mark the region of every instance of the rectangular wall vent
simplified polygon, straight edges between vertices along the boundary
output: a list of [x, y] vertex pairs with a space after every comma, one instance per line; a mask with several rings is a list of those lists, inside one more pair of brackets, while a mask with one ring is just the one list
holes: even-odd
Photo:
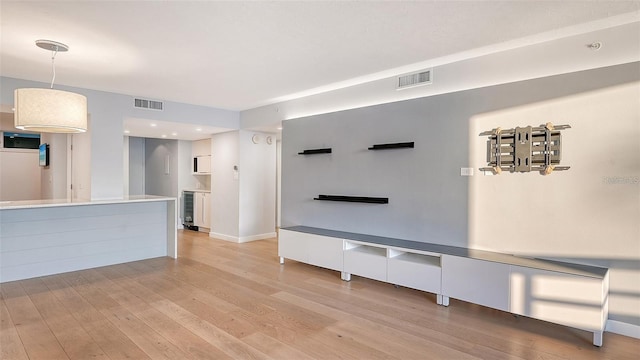
[[135, 98], [134, 101], [134, 107], [139, 108], [155, 110], [162, 111], [163, 109], [163, 102], [159, 101], [149, 100], [145, 99]]
[[430, 84], [432, 83], [432, 69], [427, 69], [419, 72], [403, 75], [398, 77], [397, 89], [403, 89], [416, 86]]

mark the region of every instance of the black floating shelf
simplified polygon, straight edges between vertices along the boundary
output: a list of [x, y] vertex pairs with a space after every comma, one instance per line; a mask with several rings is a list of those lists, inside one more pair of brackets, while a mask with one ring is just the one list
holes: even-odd
[[326, 153], [332, 153], [332, 149], [330, 148], [324, 148], [320, 149], [315, 149], [305, 150], [302, 152], [297, 153], [300, 155], [325, 154]]
[[384, 204], [388, 204], [389, 200], [388, 198], [373, 197], [353, 196], [329, 195], [317, 195], [319, 196], [313, 200], [330, 201], [353, 202], [365, 203]]
[[414, 142], [404, 142], [400, 143], [379, 144], [377, 144], [372, 146], [367, 149], [369, 150], [386, 150], [390, 149], [409, 148], [414, 148]]

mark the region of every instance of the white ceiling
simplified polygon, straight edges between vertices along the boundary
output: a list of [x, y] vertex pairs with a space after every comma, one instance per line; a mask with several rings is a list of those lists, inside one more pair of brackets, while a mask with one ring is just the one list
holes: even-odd
[[229, 131], [232, 129], [209, 126], [196, 125], [174, 122], [160, 121], [138, 118], [124, 118], [123, 125], [125, 135], [130, 136], [153, 138], [161, 138], [183, 140], [197, 140], [206, 138], [210, 138], [212, 134]]
[[640, 1], [435, 1], [413, 2], [324, 1], [314, 2], [237, 1], [231, 2], [193, 1], [137, 1], [129, 2], [85, 1], [66, 2], [50, 1], [40, 2], [3, 0], [0, 4], [0, 75], [45, 82], [51, 81], [50, 54], [36, 47], [33, 42], [38, 39], [50, 39], [68, 44], [71, 50], [56, 57], [56, 83], [155, 99], [188, 103], [233, 110], [244, 110], [275, 102], [302, 92], [408, 65], [539, 34], [640, 10]]

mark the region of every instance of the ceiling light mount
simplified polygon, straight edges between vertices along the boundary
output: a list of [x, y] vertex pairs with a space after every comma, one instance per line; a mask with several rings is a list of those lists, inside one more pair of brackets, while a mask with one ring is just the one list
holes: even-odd
[[601, 49], [602, 47], [602, 43], [600, 42], [594, 42], [586, 46], [592, 50], [596, 51]]
[[40, 40], [36, 40], [35, 44], [39, 47], [46, 50], [57, 52], [65, 52], [69, 50], [69, 47], [65, 44], [58, 42], [50, 40], [46, 40], [42, 39]]

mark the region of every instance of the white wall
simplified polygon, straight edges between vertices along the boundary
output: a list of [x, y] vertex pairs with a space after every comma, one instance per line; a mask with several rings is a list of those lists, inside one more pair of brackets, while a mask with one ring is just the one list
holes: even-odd
[[174, 195], [178, 198], [179, 214], [179, 226], [181, 227], [183, 223], [182, 219], [184, 218], [183, 210], [184, 208], [184, 200], [182, 196], [182, 191], [186, 189], [196, 189], [197, 178], [191, 174], [192, 160], [192, 142], [190, 141], [179, 140], [177, 150], [177, 169], [178, 181], [177, 188], [178, 194]]
[[[240, 130], [239, 134], [240, 160], [240, 180], [239, 233], [240, 241], [246, 241], [274, 237], [275, 233], [276, 187], [276, 145], [275, 134], [255, 132]], [[270, 144], [265, 140], [270, 136], [272, 140]]]
[[[547, 256], [581, 258], [640, 259], [640, 82], [636, 81], [582, 93], [475, 115], [469, 120], [470, 166], [477, 169], [486, 165], [486, 136], [477, 136], [480, 132], [498, 127], [504, 129], [550, 122], [557, 124], [570, 124], [571, 128], [562, 131], [562, 165], [572, 166], [570, 170], [543, 176], [517, 173], [486, 176], [479, 174], [470, 178], [470, 241], [474, 247], [489, 248], [500, 248], [509, 253], [523, 253]], [[629, 74], [630, 78], [637, 78], [638, 74]]]
[[[212, 173], [211, 177], [212, 215], [212, 224], [210, 236], [228, 241], [242, 242], [274, 237], [275, 233], [276, 146], [274, 134], [263, 133], [240, 130], [212, 135]], [[266, 136], [272, 136], [272, 144], [266, 143]], [[252, 140], [255, 134], [260, 139], [256, 145]]]
[[281, 195], [282, 189], [281, 184], [282, 162], [281, 163], [282, 155], [282, 141], [278, 140], [276, 144], [276, 225], [279, 229], [281, 226]]
[[[212, 145], [211, 205], [212, 223], [210, 236], [226, 240], [237, 241], [239, 234], [239, 198], [240, 184], [239, 177], [243, 177], [243, 169], [239, 167], [239, 131], [234, 131], [212, 135]], [[238, 166], [240, 171], [237, 179], [234, 175], [234, 166]]]
[[[72, 199], [77, 199], [88, 200], [92, 199], [92, 158], [92, 154], [94, 150], [92, 150], [91, 141], [92, 137], [91, 116], [89, 119], [89, 128], [87, 132], [74, 134], [71, 135], [72, 150], [70, 151], [71, 155], [71, 159], [72, 195]], [[119, 174], [122, 174], [122, 169], [119, 169]], [[123, 151], [120, 149], [120, 155]], [[120, 191], [123, 191], [122, 185]], [[122, 181], [121, 177], [118, 181]]]
[[41, 199], [67, 199], [67, 167], [68, 163], [67, 158], [67, 134], [55, 134], [43, 133], [41, 136], [41, 144], [45, 143], [49, 145], [49, 167], [41, 167]]
[[41, 189], [41, 179], [40, 168], [38, 165], [38, 150], [16, 149], [0, 149], [0, 201], [31, 200], [40, 199]]
[[192, 189], [196, 188], [197, 178], [191, 174], [192, 170], [192, 141], [179, 140], [178, 143], [178, 190], [181, 191], [185, 189]]
[[176, 197], [178, 196], [178, 144], [177, 140], [166, 140], [147, 138], [145, 141], [145, 192], [149, 195]]
[[[39, 199], [41, 191], [41, 172], [38, 162], [38, 150], [28, 149], [16, 149], [4, 148], [3, 137], [0, 137], [0, 201], [28, 200]], [[2, 131], [15, 132], [25, 132], [17, 130], [13, 125], [13, 113], [0, 112], [0, 134]]]
[[145, 195], [145, 139], [137, 137], [128, 137], [129, 141], [128, 142], [129, 149], [128, 150], [128, 171], [129, 195]]
[[130, 165], [129, 162], [129, 136], [123, 136], [123, 188], [124, 186], [123, 193], [126, 198], [130, 195], [129, 186], [129, 177], [130, 179], [129, 170]]

